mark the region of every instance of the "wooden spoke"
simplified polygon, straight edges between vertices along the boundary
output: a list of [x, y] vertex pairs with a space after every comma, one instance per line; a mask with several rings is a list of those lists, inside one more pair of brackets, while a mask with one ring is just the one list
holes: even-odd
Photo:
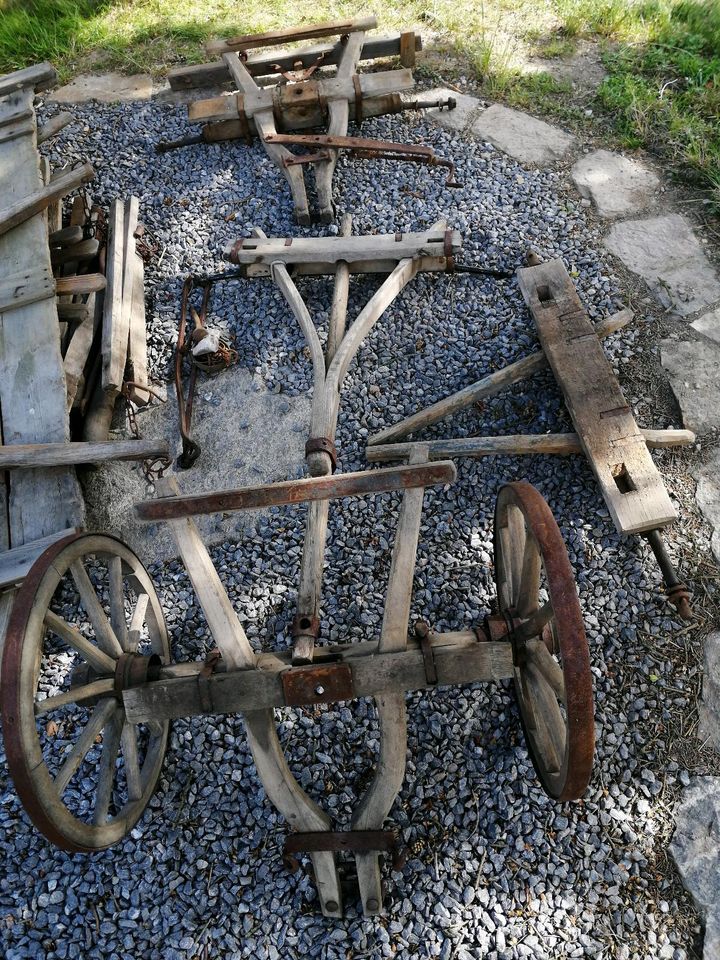
[[123, 650], [128, 651], [128, 631], [125, 611], [123, 564], [120, 556], [110, 556], [107, 561], [108, 567], [110, 602], [111, 616], [110, 620], [113, 631]]
[[128, 651], [135, 651], [139, 643], [148, 606], [149, 596], [147, 593], [141, 593], [137, 598], [131, 618], [128, 634]]
[[537, 545], [532, 537], [525, 532], [525, 537], [515, 606], [518, 617], [525, 618], [537, 610], [542, 566], [542, 561]]
[[39, 700], [35, 700], [35, 716], [41, 716], [58, 709], [69, 704], [80, 704], [84, 702], [113, 692], [114, 684], [113, 679], [101, 679], [91, 683], [71, 688], [65, 692]]
[[107, 619], [104, 611], [82, 561], [79, 559], [72, 562], [70, 566], [70, 571], [88, 616], [94, 628], [98, 644], [106, 653], [116, 658], [122, 654], [123, 650]]
[[513, 603], [512, 605], [518, 617], [517, 607], [521, 599], [523, 589], [522, 578], [524, 558], [526, 553], [527, 541], [524, 521], [521, 512], [515, 508], [508, 510], [507, 519], [506, 535], [510, 549], [509, 558], [509, 565], [511, 576]]
[[73, 776], [80, 766], [83, 760], [95, 742], [102, 730], [110, 720], [117, 707], [116, 700], [107, 700], [97, 705], [87, 724], [67, 757], [63, 763], [54, 781], [58, 796], [61, 797]]
[[566, 738], [566, 723], [555, 696], [534, 662], [530, 662], [525, 671], [532, 698], [536, 707], [534, 713], [537, 720], [536, 735], [540, 747], [546, 758], [549, 772], [556, 773], [560, 771], [564, 757]]
[[[140, 753], [136, 725], [125, 724], [125, 714], [116, 697], [116, 659], [123, 653], [120, 637], [130, 650], [143, 636], [164, 665], [170, 663], [169, 640], [158, 596], [142, 563], [121, 541], [105, 535], [79, 534], [64, 537], [48, 546], [33, 563], [15, 595], [6, 634], [0, 683], [0, 701], [8, 767], [19, 796], [34, 825], [54, 844], [70, 852], [91, 852], [104, 849], [122, 840], [143, 813], [159, 779], [169, 731], [168, 720], [152, 718]], [[86, 711], [69, 711], [59, 722], [77, 721], [77, 740], [66, 755], [52, 754], [52, 737], [43, 717], [75, 704], [85, 705], [88, 721], [80, 726]], [[88, 640], [75, 625], [54, 612], [60, 599], [66, 605], [69, 574], [78, 588], [72, 604], [82, 607], [95, 635]], [[84, 565], [96, 557], [107, 564], [111, 613], [109, 619]], [[112, 807], [116, 768], [121, 746], [126, 785], [116, 795], [117, 808]], [[124, 587], [136, 598], [129, 618], [125, 615]], [[82, 791], [67, 788], [74, 775], [82, 767]], [[59, 692], [40, 700], [48, 684]], [[102, 747], [88, 755], [102, 731]], [[58, 644], [63, 644], [60, 658]]]
[[122, 729], [121, 740], [121, 746], [124, 762], [128, 794], [128, 798], [133, 801], [140, 799], [143, 793], [141, 779], [141, 773], [138, 758], [136, 734], [136, 726], [125, 721]]
[[84, 637], [79, 631], [49, 609], [45, 615], [44, 621], [47, 628], [70, 646], [92, 667], [99, 672], [113, 675], [115, 668], [115, 660]]
[[550, 687], [554, 694], [564, 705], [567, 701], [564, 677], [562, 668], [549, 651], [543, 640], [534, 640], [526, 643], [526, 650], [533, 667]]
[[116, 761], [118, 756], [123, 722], [122, 716], [119, 710], [114, 712], [104, 730], [103, 748], [100, 760], [93, 818], [94, 825], [101, 826], [106, 823], [116, 774]]

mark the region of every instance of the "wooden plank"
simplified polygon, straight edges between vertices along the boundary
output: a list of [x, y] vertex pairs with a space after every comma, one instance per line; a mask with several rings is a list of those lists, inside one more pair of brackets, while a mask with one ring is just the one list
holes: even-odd
[[34, 266], [8, 276], [0, 276], [0, 313], [16, 309], [22, 306], [26, 306], [56, 296], [56, 285], [50, 268], [45, 266], [38, 267]]
[[674, 520], [677, 514], [596, 334], [562, 261], [557, 260], [518, 270], [520, 288], [534, 318], [543, 349], [564, 396], [567, 407], [616, 527], [623, 534], [636, 533], [659, 528]]
[[59, 305], [57, 314], [62, 317], [66, 309], [79, 308], [84, 311], [84, 315], [72, 333], [64, 355], [63, 363], [66, 385], [67, 410], [71, 410], [79, 390], [84, 382], [85, 370], [92, 346], [100, 327], [102, 315], [102, 294], [90, 294], [87, 303]]
[[92, 260], [97, 257], [99, 250], [99, 241], [94, 238], [89, 238], [76, 243], [64, 246], [51, 251], [51, 262], [54, 267], [62, 266], [66, 264], [76, 264]]
[[[228, 243], [223, 250], [225, 258], [242, 267], [259, 264], [268, 266], [276, 261], [286, 264], [333, 264], [333, 268], [340, 260], [348, 263], [376, 259], [392, 263], [394, 268], [400, 260], [418, 257], [445, 257], [445, 229], [434, 229], [428, 231], [395, 235], [337, 236], [310, 238], [294, 237], [288, 245], [286, 238], [246, 238]], [[452, 230], [450, 241], [454, 257], [462, 250], [462, 238], [458, 231]]]
[[58, 296], [63, 295], [79, 295], [94, 293], [105, 290], [107, 285], [107, 280], [105, 275], [101, 274], [85, 274], [76, 276], [56, 278], [56, 292]]
[[[355, 644], [360, 650], [336, 646], [326, 652], [351, 666], [354, 697], [374, 697], [429, 688], [421, 650], [413, 639], [406, 650], [378, 654], [376, 643]], [[439, 687], [507, 679], [513, 676], [512, 648], [509, 642], [479, 642], [473, 631], [430, 634]], [[281, 675], [290, 667], [291, 652], [259, 655], [257, 670], [216, 671], [209, 680], [214, 715], [286, 707]], [[203, 713], [198, 691], [197, 676], [203, 663], [193, 663], [163, 669], [159, 681], [123, 691], [123, 700], [129, 721], [135, 723], [192, 716]], [[318, 650], [315, 663], [323, 662]]]
[[14, 444], [0, 446], [0, 470], [48, 466], [87, 464], [119, 460], [134, 460], [155, 459], [162, 456], [169, 457], [169, 446], [166, 440], [116, 440], [96, 443], [80, 442], [34, 444]]
[[[422, 445], [427, 446], [430, 460], [464, 457], [478, 458], [488, 456], [507, 456], [541, 454], [546, 455], [570, 455], [583, 453], [580, 437], [575, 433], [557, 434], [517, 435], [490, 437], [473, 437], [425, 441]], [[641, 433], [648, 447], [654, 449], [692, 445], [695, 441], [695, 434], [688, 430], [664, 430], [642, 429]], [[388, 462], [407, 459], [419, 444], [412, 442], [369, 446], [365, 449], [368, 462]]]
[[422, 464], [327, 476], [315, 477], [197, 495], [168, 497], [157, 500], [142, 501], [135, 505], [135, 514], [143, 521], [168, 520], [205, 514], [266, 507], [291, 503], [300, 503], [358, 495], [367, 495], [416, 487], [452, 483], [456, 477], [456, 467], [450, 462], [440, 461], [433, 465]]
[[52, 87], [57, 81], [57, 73], [51, 63], [44, 62], [12, 73], [0, 76], [0, 98], [19, 91], [40, 91]]
[[41, 554], [50, 546], [64, 537], [81, 531], [76, 527], [60, 531], [49, 536], [0, 553], [0, 589], [5, 589], [20, 583], [25, 577], [30, 568]]
[[68, 112], [61, 112], [51, 118], [38, 128], [37, 137], [37, 143], [40, 145], [48, 140], [53, 138], [59, 134], [74, 118], [72, 114]]
[[13, 111], [3, 112], [0, 116], [0, 130], [3, 130], [6, 126], [16, 124], [23, 121], [31, 120], [34, 116], [34, 111], [32, 107], [23, 107]]
[[111, 204], [108, 221], [108, 235], [106, 259], [106, 276], [107, 284], [105, 294], [102, 336], [102, 355], [103, 359], [102, 380], [102, 390], [119, 392], [122, 386], [127, 355], [128, 331], [123, 305], [123, 272], [125, 235], [124, 230], [125, 214], [123, 200], [115, 199]]
[[61, 198], [90, 180], [95, 176], [92, 164], [86, 163], [79, 167], [53, 178], [47, 186], [23, 197], [15, 203], [0, 209], [0, 235], [4, 234], [46, 209], [52, 202]]
[[[248, 56], [246, 66], [253, 78], [277, 74], [276, 66], [285, 71], [294, 69], [299, 65], [302, 69], [312, 66], [321, 58], [323, 66], [336, 65], [340, 60], [345, 45], [338, 42], [334, 44], [320, 44], [287, 51], [278, 50], [271, 53], [261, 53]], [[170, 71], [168, 78], [171, 89], [177, 91], [189, 89], [210, 87], [231, 82], [231, 76], [225, 62], [221, 59], [215, 62], [181, 67]], [[366, 38], [362, 46], [360, 61], [366, 61], [401, 55], [401, 34], [393, 33], [388, 35]], [[414, 50], [419, 51], [423, 48], [420, 35], [413, 34]]]
[[[0, 314], [0, 409], [2, 417], [2, 433], [5, 444], [59, 442], [70, 440], [65, 401], [66, 396], [55, 302], [49, 298]], [[10, 546], [14, 547], [70, 527], [82, 526], [85, 504], [73, 469], [62, 467], [12, 471], [9, 493]], [[30, 218], [0, 238], [0, 277], [7, 278], [34, 271], [46, 275], [50, 270], [48, 234], [44, 216], [38, 215]], [[31, 139], [24, 139], [0, 145], [0, 195], [3, 205], [13, 207], [36, 195], [40, 186], [37, 151]], [[28, 89], [14, 97], [15, 107], [32, 106], [33, 90]]]
[[371, 30], [377, 26], [377, 19], [373, 16], [359, 18], [347, 18], [343, 20], [331, 21], [255, 34], [247, 34], [224, 40], [210, 40], [205, 45], [205, 49], [208, 54], [215, 55], [236, 51], [245, 51], [249, 49], [280, 45], [331, 36], [345, 35], [357, 31]]
[[[497, 394], [507, 387], [523, 380], [548, 367], [547, 359], [542, 351], [538, 351], [484, 377], [446, 398], [375, 434], [369, 438], [368, 445], [385, 444], [400, 439], [472, 405], [477, 401]], [[627, 325], [633, 318], [633, 311], [625, 309], [597, 323], [594, 329], [598, 337], [606, 337]]]
[[131, 384], [128, 389], [129, 398], [138, 406], [145, 406], [149, 401], [151, 395], [142, 387], [148, 387], [150, 383], [148, 368], [146, 315], [145, 310], [144, 264], [140, 255], [133, 254], [133, 279], [128, 348], [128, 379]]

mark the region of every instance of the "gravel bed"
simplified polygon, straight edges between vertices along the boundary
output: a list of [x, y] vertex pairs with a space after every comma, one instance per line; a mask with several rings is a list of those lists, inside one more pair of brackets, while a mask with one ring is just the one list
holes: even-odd
[[[412, 854], [401, 872], [390, 873], [387, 917], [366, 921], [350, 901], [343, 922], [322, 919], [310, 878], [287, 872], [279, 855], [286, 825], [268, 804], [256, 776], [239, 716], [175, 722], [158, 793], [126, 842], [92, 858], [57, 852], [27, 823], [0, 757], [0, 941], [5, 958], [254, 958], [439, 957], [443, 960], [580, 957], [685, 958], [692, 955], [698, 922], [664, 858], [674, 797], [688, 775], [673, 758], [670, 732], [687, 712], [696, 681], [694, 659], [682, 675], [666, 656], [668, 637], [684, 657], [686, 639], [660, 595], [659, 575], [646, 545], [618, 538], [583, 457], [459, 460], [457, 484], [427, 493], [411, 613], [444, 630], [471, 627], [487, 612], [495, 592], [492, 571], [492, 511], [503, 481], [526, 478], [543, 492], [558, 519], [576, 572], [593, 660], [598, 747], [595, 776], [584, 801], [557, 806], [544, 795], [528, 758], [510, 684], [490, 684], [410, 696], [408, 774], [390, 820], [402, 830]], [[55, 145], [56, 157], [90, 159], [98, 170], [92, 197], [105, 206], [114, 197], [135, 194], [156, 253], [146, 269], [151, 358], [156, 376], [163, 379], [174, 340], [179, 292], [185, 274], [223, 269], [221, 246], [257, 225], [273, 236], [323, 233], [293, 225], [287, 184], [260, 148], [234, 143], [154, 155], [153, 143], [188, 133], [184, 107], [152, 103], [77, 108], [76, 121]], [[340, 161], [335, 179], [337, 207], [353, 211], [355, 233], [407, 231], [430, 225], [443, 214], [463, 233], [466, 261], [513, 268], [532, 244], [544, 258], [564, 257], [594, 318], [623, 305], [623, 287], [608, 262], [586, 208], [564, 192], [562, 171], [527, 171], [482, 142], [446, 132], [413, 116], [366, 122], [365, 136], [429, 141], [455, 162], [462, 189], [446, 189], [443, 172], [384, 162]], [[515, 280], [498, 282], [459, 274], [418, 276], [375, 327], [346, 380], [337, 435], [343, 471], [363, 468], [367, 435], [538, 347]], [[399, 496], [339, 501], [331, 513], [323, 624], [326, 639], [374, 637], [381, 620]], [[275, 509], [211, 553], [255, 647], [288, 646], [302, 539], [302, 508]], [[279, 734], [301, 784], [345, 826], [368, 778], [378, 741], [372, 702], [359, 701], [336, 708], [278, 712]], [[290, 397], [309, 392], [312, 377], [302, 337], [279, 293], [265, 280], [217, 285], [209, 319], [233, 335], [242, 363], [269, 388]], [[429, 437], [571, 429], [552, 376], [540, 375], [426, 432]], [[202, 658], [212, 643], [183, 568], [176, 561], [151, 569], [165, 609], [177, 660]], [[605, 343], [619, 376], [643, 362], [640, 327], [628, 328]], [[305, 279], [298, 284], [325, 335], [330, 284]], [[684, 469], [664, 453], [671, 493], [685, 501]], [[367, 298], [378, 281], [357, 278], [351, 285], [350, 317]], [[651, 427], [678, 426], [657, 408]]]

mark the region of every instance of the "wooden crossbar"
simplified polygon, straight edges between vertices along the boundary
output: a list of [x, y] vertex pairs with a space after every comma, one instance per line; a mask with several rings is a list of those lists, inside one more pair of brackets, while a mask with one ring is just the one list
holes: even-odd
[[256, 34], [241, 35], [227, 40], [208, 41], [204, 47], [210, 55], [233, 51], [243, 51], [254, 48], [276, 46], [331, 36], [346, 35], [354, 32], [374, 29], [378, 25], [375, 16], [360, 18], [353, 18], [312, 24], [304, 27], [292, 27], [287, 29]]

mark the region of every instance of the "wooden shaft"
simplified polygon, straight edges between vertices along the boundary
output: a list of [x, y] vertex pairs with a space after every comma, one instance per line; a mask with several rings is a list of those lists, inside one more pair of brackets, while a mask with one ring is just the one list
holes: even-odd
[[377, 19], [373, 16], [321, 23], [258, 34], [247, 34], [224, 40], [208, 41], [205, 46], [206, 52], [211, 55], [233, 51], [243, 51], [255, 48], [287, 44], [293, 42], [349, 34], [358, 31], [371, 30], [377, 26]]
[[5, 208], [0, 210], [0, 235], [6, 233], [47, 208], [52, 202], [61, 198], [90, 180], [95, 176], [92, 164], [86, 163], [81, 166], [56, 177], [45, 187], [33, 194]]
[[56, 278], [55, 283], [57, 296], [64, 295], [87, 294], [98, 292], [105, 290], [107, 282], [106, 277], [102, 274], [85, 274], [70, 277]]
[[[513, 674], [512, 649], [508, 642], [479, 642], [473, 631], [430, 635], [439, 686], [445, 686], [512, 678]], [[260, 656], [257, 669], [216, 672], [208, 680], [214, 714], [235, 713], [286, 706], [280, 674], [290, 668], [290, 652]], [[432, 685], [427, 682], [422, 652], [414, 641], [405, 651], [378, 654], [376, 643], [366, 644], [363, 653], [353, 654], [353, 645], [337, 656], [351, 668], [354, 697], [380, 696], [384, 694], [426, 689]], [[134, 724], [203, 714], [196, 680], [203, 663], [185, 664], [179, 677], [177, 668], [164, 668], [160, 680], [124, 691], [123, 698], [128, 720]], [[162, 679], [166, 669], [170, 674], [170, 679]]]
[[69, 263], [74, 263], [91, 260], [97, 256], [99, 249], [99, 240], [92, 238], [77, 243], [61, 247], [51, 251], [51, 262], [54, 267], [63, 265]]
[[[496, 395], [505, 388], [522, 380], [548, 367], [547, 359], [542, 351], [538, 351], [482, 378], [448, 397], [373, 435], [368, 441], [369, 445], [384, 444], [400, 439], [424, 427], [428, 426], [469, 406], [481, 399]], [[633, 318], [632, 311], [625, 309], [594, 325], [598, 337], [606, 337], [629, 324]]]
[[204, 514], [261, 508], [279, 505], [395, 491], [412, 487], [451, 483], [457, 478], [454, 463], [441, 461], [433, 465], [421, 464], [281, 482], [267, 485], [188, 496], [169, 496], [162, 499], [140, 502], [135, 507], [136, 516], [145, 521], [167, 520]]
[[[332, 303], [330, 312], [325, 364], [329, 367], [344, 336], [346, 323], [349, 291], [349, 281], [350, 273], [347, 261], [339, 260], [335, 270], [335, 280]], [[344, 213], [340, 229], [340, 236], [344, 238], [349, 237], [352, 231], [352, 214]]]
[[87, 463], [95, 463], [119, 460], [139, 460], [169, 457], [169, 446], [166, 440], [118, 440], [97, 443], [79, 442], [32, 444], [13, 444], [0, 447], [0, 470], [15, 469], [29, 469], [42, 467], [65, 466]]
[[[366, 447], [367, 460], [371, 462], [388, 462], [407, 459], [417, 446], [427, 446], [430, 460], [460, 457], [474, 457], [537, 454], [569, 455], [582, 453], [582, 446], [576, 433], [517, 435], [490, 437], [473, 437], [428, 441], [422, 444], [411, 442]], [[650, 449], [690, 445], [695, 442], [695, 434], [687, 430], [657, 430], [650, 429], [641, 431]]]
[[74, 119], [72, 114], [68, 112], [61, 112], [48, 120], [48, 121], [38, 128], [37, 141], [39, 145], [56, 136]]

